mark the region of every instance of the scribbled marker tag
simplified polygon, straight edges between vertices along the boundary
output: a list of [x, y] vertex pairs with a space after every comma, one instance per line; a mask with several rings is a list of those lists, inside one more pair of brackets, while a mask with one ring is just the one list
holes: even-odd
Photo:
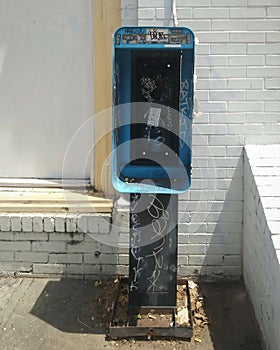
[[161, 112], [161, 108], [150, 107], [148, 114], [148, 118], [147, 125], [150, 126], [158, 127], [159, 125], [160, 116]]

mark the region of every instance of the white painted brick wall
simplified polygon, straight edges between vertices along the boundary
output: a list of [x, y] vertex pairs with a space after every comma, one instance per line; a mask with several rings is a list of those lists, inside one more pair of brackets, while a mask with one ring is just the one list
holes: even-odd
[[27, 232], [32, 232], [33, 230], [32, 217], [30, 216], [24, 216], [21, 218], [22, 230], [22, 231]]
[[[188, 232], [188, 225], [196, 222], [197, 228], [188, 235], [188, 243], [197, 244], [199, 249], [203, 248], [200, 254], [194, 254], [195, 248], [189, 250], [185, 241], [180, 240], [179, 259], [180, 273], [220, 273], [238, 275], [242, 274], [241, 244], [242, 240], [243, 210], [243, 146], [247, 143], [280, 143], [279, 76], [280, 76], [279, 43], [279, 0], [207, 0], [193, 1], [177, 0], [179, 25], [186, 26], [193, 30], [200, 42], [196, 49], [196, 72], [197, 76], [196, 93], [200, 100], [200, 107], [203, 114], [202, 118], [194, 120], [193, 137], [193, 186], [189, 193], [180, 196], [180, 212], [181, 222], [178, 228], [181, 234]], [[157, 18], [158, 10], [163, 8], [163, 1], [143, 1], [138, 1], [140, 17], [138, 25], [163, 25], [162, 16]], [[155, 13], [155, 17], [144, 16], [146, 10]], [[171, 8], [172, 0], [164, 1], [165, 6]], [[201, 202], [201, 210], [197, 204]], [[189, 215], [183, 214], [184, 209]], [[181, 256], [189, 258], [184, 260]]]
[[138, 13], [137, 4], [137, 0], [121, 0], [121, 6], [122, 10], [121, 11], [122, 25], [127, 26], [133, 26], [137, 25]]
[[21, 218], [17, 215], [11, 215], [10, 220], [11, 227], [11, 231], [19, 231], [17, 232], [21, 231], [22, 226], [21, 222]]
[[55, 218], [55, 231], [58, 232], [65, 232], [66, 228], [66, 223], [65, 216], [58, 216], [58, 214]]
[[[267, 146], [246, 146], [245, 165], [244, 194], [244, 222], [243, 245], [243, 260], [244, 280], [254, 306], [257, 318], [264, 337], [266, 348], [270, 350], [278, 350], [280, 342], [279, 326], [280, 318], [280, 308], [279, 304], [280, 286], [280, 220], [280, 172], [278, 176], [271, 176], [268, 170], [272, 168], [280, 169], [280, 145]], [[258, 170], [261, 169], [262, 176]]]
[[1, 231], [9, 231], [10, 229], [11, 221], [10, 223], [10, 218], [7, 216], [1, 216], [0, 219], [0, 227]]
[[47, 232], [54, 232], [55, 228], [55, 221], [53, 217], [47, 216], [46, 218], [45, 216], [43, 220], [44, 224], [44, 231]]
[[[124, 251], [128, 253], [128, 249], [123, 250], [117, 247], [119, 239], [119, 234], [115, 232], [111, 232], [111, 215], [107, 214], [89, 214], [85, 215], [49, 214], [34, 215], [30, 214], [0, 214], [0, 275], [4, 273], [23, 273], [36, 276], [41, 275], [57, 275], [78, 276], [91, 275], [128, 273], [128, 254], [124, 255]], [[127, 257], [119, 260], [119, 254]], [[125, 237], [127, 241], [128, 236], [126, 232]], [[103, 244], [106, 242], [111, 245]]]
[[[280, 71], [279, 52], [279, 0], [199, 0], [177, 0], [179, 25], [191, 27], [201, 42], [196, 49], [197, 94], [201, 101], [202, 117], [194, 121], [193, 149], [194, 161], [192, 190], [180, 196], [179, 251], [179, 273], [183, 275], [196, 274], [226, 274], [238, 276], [242, 273], [240, 246], [242, 241], [243, 209], [243, 146], [247, 143], [279, 143], [279, 75]], [[127, 235], [118, 233], [117, 229], [111, 230], [111, 216], [88, 215], [78, 216], [74, 218], [66, 215], [32, 215], [32, 221], [19, 215], [1, 214], [0, 219], [0, 252], [3, 256], [0, 270], [15, 271], [32, 271], [36, 273], [90, 274], [126, 271], [128, 262], [127, 248], [117, 248], [110, 246], [110, 242], [118, 240], [122, 246], [126, 243]], [[124, 25], [171, 25], [171, 0], [122, 0], [122, 20]], [[93, 257], [96, 250], [101, 252], [100, 258]], [[270, 174], [278, 175], [280, 171], [273, 169]], [[263, 174], [264, 170], [259, 168], [259, 175]], [[96, 241], [100, 235], [103, 243]]]
[[33, 218], [33, 230], [36, 232], [43, 232], [43, 222], [42, 217], [38, 216], [39, 217], [35, 216]]

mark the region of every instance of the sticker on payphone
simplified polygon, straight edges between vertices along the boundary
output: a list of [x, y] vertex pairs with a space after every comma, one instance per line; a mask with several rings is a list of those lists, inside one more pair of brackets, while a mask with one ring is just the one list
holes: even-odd
[[147, 113], [148, 117], [147, 118], [147, 125], [150, 126], [158, 127], [159, 125], [161, 110], [161, 108], [151, 107], [150, 108]]
[[147, 30], [146, 41], [147, 43], [151, 42], [162, 43], [168, 43], [169, 37], [169, 33], [168, 28], [159, 28], [161, 29], [155, 28], [148, 28]]

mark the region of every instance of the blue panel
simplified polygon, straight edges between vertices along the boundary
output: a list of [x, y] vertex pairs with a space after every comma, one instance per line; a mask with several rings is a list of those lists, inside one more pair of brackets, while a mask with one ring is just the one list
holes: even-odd
[[180, 27], [124, 27], [117, 30], [114, 37], [113, 82], [113, 172], [112, 177], [113, 185], [117, 191], [131, 193], [181, 193], [187, 191], [191, 185], [192, 135], [193, 87], [194, 61], [194, 35], [189, 29]]

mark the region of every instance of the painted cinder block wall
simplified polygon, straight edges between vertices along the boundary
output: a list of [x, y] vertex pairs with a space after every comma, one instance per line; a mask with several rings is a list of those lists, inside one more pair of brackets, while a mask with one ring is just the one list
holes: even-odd
[[[279, 143], [280, 128], [279, 124], [280, 118], [279, 108], [280, 66], [279, 22], [280, 10], [279, 0], [177, 0], [177, 12], [180, 25], [190, 27], [199, 39], [196, 52], [196, 72], [197, 76], [196, 93], [199, 98], [202, 116], [194, 121], [193, 134], [193, 185], [191, 190], [180, 197], [179, 252], [179, 271], [180, 275], [205, 274], [222, 274], [240, 277], [242, 273], [243, 191], [243, 148], [246, 143]], [[78, 217], [52, 215], [30, 216], [2, 214], [0, 222], [0, 271], [51, 274], [83, 275], [128, 273], [128, 249], [120, 246], [128, 242], [127, 229], [117, 231], [110, 226], [111, 217], [105, 217], [99, 226], [99, 218], [93, 217], [82, 220]], [[172, 25], [171, 14], [171, 0], [122, 0], [122, 25]], [[100, 252], [100, 256], [96, 257], [94, 252]], [[126, 222], [124, 208], [124, 217], [121, 221]]]
[[111, 220], [111, 214], [49, 214], [7, 214], [0, 215], [0, 276], [13, 274], [17, 276], [52, 276], [56, 275], [81, 278], [85, 276], [92, 276], [121, 275], [126, 274], [128, 261], [124, 261], [121, 247], [119, 249], [120, 233], [112, 229]]
[[243, 270], [244, 281], [254, 307], [255, 313], [263, 335], [263, 339], [267, 349], [272, 350], [278, 350], [280, 342], [279, 323], [280, 325], [280, 306], [279, 302], [280, 288], [280, 172], [280, 145], [247, 145], [245, 149], [244, 164], [244, 221], [243, 244], [243, 259], [244, 263]]
[[[193, 186], [189, 192], [180, 196], [179, 255], [180, 272], [186, 274], [215, 274], [238, 275], [242, 274], [242, 255], [241, 251], [243, 226], [243, 148], [245, 144], [261, 144], [280, 143], [280, 115], [279, 111], [280, 89], [280, 42], [279, 25], [280, 9], [279, 0], [176, 0], [179, 25], [191, 28], [199, 40], [196, 50], [196, 94], [200, 101], [201, 117], [194, 120], [193, 135]], [[125, 0], [123, 4], [123, 25], [173, 25], [171, 9], [172, 0]], [[134, 13], [137, 7], [137, 13], [132, 22], [130, 15]]]

